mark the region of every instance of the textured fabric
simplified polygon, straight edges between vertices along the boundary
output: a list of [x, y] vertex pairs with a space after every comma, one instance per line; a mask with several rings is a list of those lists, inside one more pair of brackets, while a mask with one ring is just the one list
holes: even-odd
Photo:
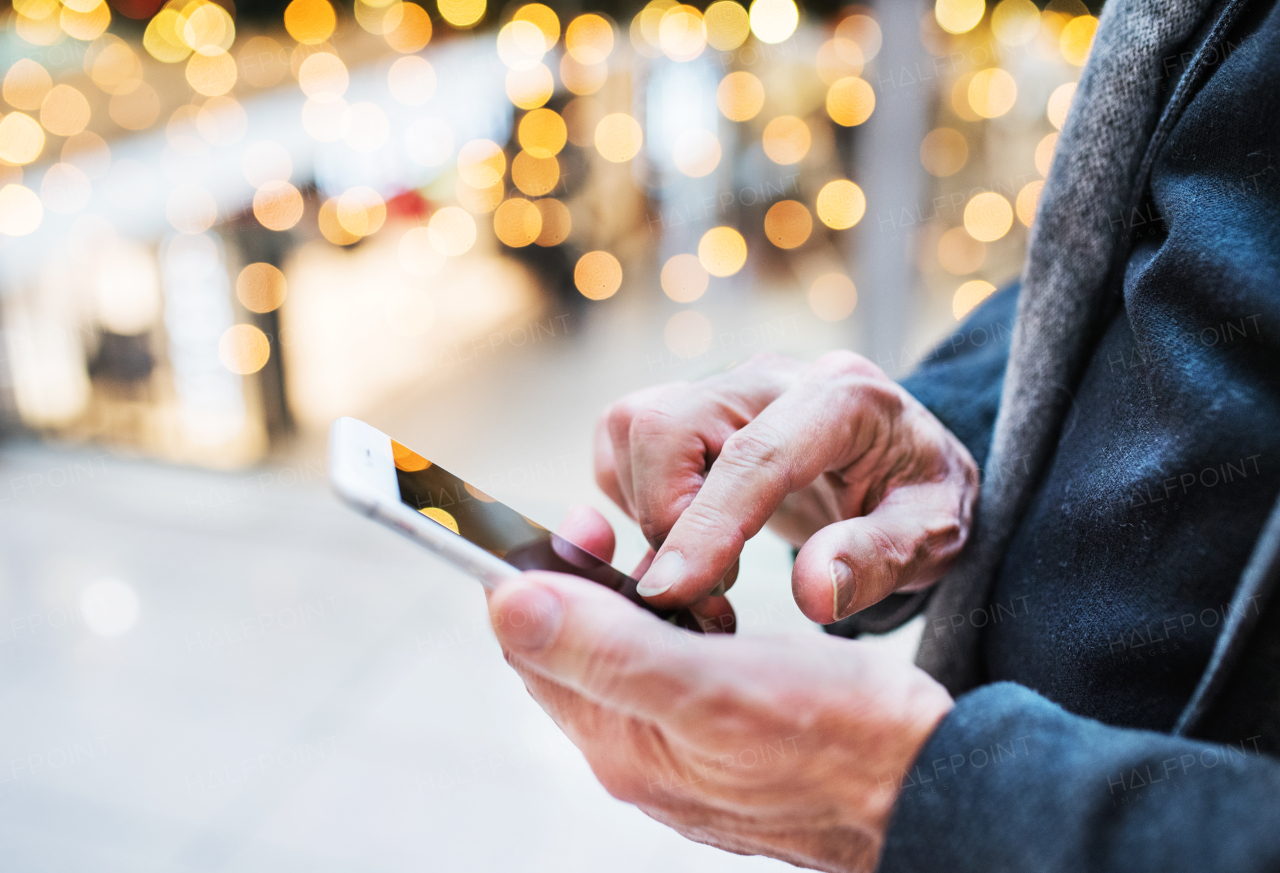
[[1109, 727], [1070, 714], [1020, 686], [999, 682], [963, 696], [907, 771], [894, 777], [903, 790], [888, 831], [880, 868], [885, 873], [940, 871], [1007, 873], [1178, 873], [1276, 871], [1280, 864], [1280, 762], [1258, 754], [1255, 736], [1243, 734], [1224, 746], [1148, 732]]
[[[982, 681], [978, 648], [981, 629], [970, 622], [950, 624], [951, 617], [985, 607], [997, 567], [1055, 447], [1080, 372], [1115, 307], [1112, 282], [1125, 247], [1112, 222], [1130, 212], [1146, 182], [1138, 176], [1160, 114], [1161, 61], [1187, 41], [1209, 5], [1209, 0], [1115, 0], [1104, 7], [1091, 56], [1082, 76], [1043, 193], [1031, 237], [1001, 401], [971, 541], [956, 566], [931, 597], [918, 662], [956, 694]], [[945, 633], [931, 632], [939, 620], [950, 623]]]

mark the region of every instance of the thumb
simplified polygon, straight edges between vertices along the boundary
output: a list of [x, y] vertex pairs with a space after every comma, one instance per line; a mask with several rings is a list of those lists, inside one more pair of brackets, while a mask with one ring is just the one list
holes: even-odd
[[793, 595], [802, 612], [813, 621], [826, 625], [872, 605], [907, 585], [917, 588], [936, 582], [948, 570], [962, 548], [968, 533], [968, 515], [960, 511], [955, 487], [947, 483], [928, 483], [900, 487], [891, 492], [869, 515], [832, 524], [816, 532], [799, 551], [793, 570]]
[[680, 630], [640, 609], [616, 593], [594, 583], [563, 574], [534, 571], [502, 583], [490, 597], [490, 615], [499, 643], [524, 667], [605, 706], [649, 719], [668, 713], [672, 700], [680, 700], [703, 672], [702, 660], [693, 656], [703, 649], [700, 636]]

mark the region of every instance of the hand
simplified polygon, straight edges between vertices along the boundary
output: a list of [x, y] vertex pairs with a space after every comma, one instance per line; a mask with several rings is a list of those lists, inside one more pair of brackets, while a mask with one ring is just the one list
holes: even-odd
[[918, 590], [938, 580], [956, 559], [967, 538], [978, 489], [978, 470], [968, 451], [928, 410], [866, 359], [849, 352], [835, 352], [810, 365], [777, 355], [758, 355], [730, 372], [699, 382], [659, 386], [624, 397], [605, 411], [597, 427], [595, 461], [597, 482], [640, 526], [657, 554], [639, 592], [661, 608], [695, 604], [716, 587], [732, 585], [743, 544], [767, 523], [800, 550], [793, 572], [793, 594], [808, 618], [826, 624], [869, 606], [897, 590]]
[[[531, 572], [501, 585], [490, 597], [491, 619], [508, 661], [521, 675], [529, 691], [581, 751], [607, 791], [693, 840], [741, 854], [761, 854], [824, 871], [870, 871], [876, 868], [884, 835], [903, 778], [931, 733], [953, 705], [946, 691], [921, 670], [860, 643], [816, 634], [771, 638], [694, 635], [670, 626], [599, 585], [561, 574]], [[602, 518], [591, 510], [572, 513], [559, 533], [606, 559], [611, 558], [613, 535]]]

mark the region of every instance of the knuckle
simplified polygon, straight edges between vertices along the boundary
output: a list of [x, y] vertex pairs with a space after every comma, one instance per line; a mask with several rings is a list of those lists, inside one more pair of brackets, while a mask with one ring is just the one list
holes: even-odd
[[670, 431], [677, 423], [676, 418], [664, 408], [656, 405], [651, 405], [638, 410], [631, 417], [629, 431], [632, 441], [654, 436]]
[[882, 369], [860, 354], [847, 350], [834, 350], [823, 355], [815, 362], [814, 369], [825, 374], [840, 375], [848, 375], [887, 379]]

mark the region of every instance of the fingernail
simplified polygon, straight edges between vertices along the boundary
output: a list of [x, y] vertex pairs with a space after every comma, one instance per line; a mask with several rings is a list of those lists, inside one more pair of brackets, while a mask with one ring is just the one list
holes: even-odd
[[856, 590], [856, 584], [852, 569], [849, 564], [842, 559], [836, 558], [831, 561], [829, 568], [833, 590], [833, 620], [843, 618], [853, 601]]
[[668, 551], [658, 556], [638, 584], [637, 591], [643, 597], [655, 596], [664, 593], [679, 581], [684, 571], [684, 563], [682, 555], [675, 551]]
[[563, 609], [559, 599], [555, 594], [537, 585], [530, 585], [511, 595], [503, 605], [501, 623], [494, 626], [505, 647], [526, 652], [533, 652], [545, 648], [557, 634], [563, 618]]

